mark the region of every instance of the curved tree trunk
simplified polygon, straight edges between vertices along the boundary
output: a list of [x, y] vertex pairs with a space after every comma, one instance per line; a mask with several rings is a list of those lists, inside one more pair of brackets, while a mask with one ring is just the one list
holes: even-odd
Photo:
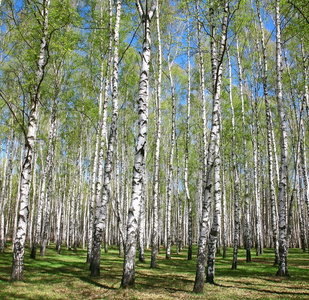
[[29, 116], [28, 131], [25, 137], [25, 141], [24, 160], [21, 173], [20, 192], [20, 203], [16, 236], [13, 243], [13, 261], [10, 281], [23, 280], [24, 259], [26, 234], [28, 220], [29, 210], [30, 183], [32, 167], [33, 154], [34, 146], [36, 141], [37, 125], [37, 107], [40, 101], [40, 87], [45, 75], [44, 70], [48, 61], [47, 50], [48, 42], [48, 21], [50, 0], [43, 0], [42, 18], [43, 16], [42, 25], [42, 32], [39, 55], [37, 63], [37, 67], [34, 84], [31, 91], [31, 106]]

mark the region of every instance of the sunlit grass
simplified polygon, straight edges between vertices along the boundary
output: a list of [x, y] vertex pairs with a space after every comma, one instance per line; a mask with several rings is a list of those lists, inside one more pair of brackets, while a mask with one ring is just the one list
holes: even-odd
[[[145, 253], [146, 263], [136, 262], [136, 286], [134, 290], [124, 290], [119, 288], [122, 276], [123, 258], [119, 258], [117, 248], [109, 249], [109, 253], [102, 253], [101, 270], [101, 275], [98, 279], [90, 277], [89, 265], [86, 264], [86, 250], [78, 249], [77, 253], [63, 249], [60, 255], [58, 255], [53, 244], [46, 252], [46, 257], [38, 257], [34, 260], [30, 259], [30, 251], [26, 252], [24, 276], [24, 282], [9, 283], [12, 260], [12, 254], [8, 247], [5, 253], [0, 254], [0, 299], [150, 299], [277, 299], [309, 299], [309, 253], [304, 253], [299, 249], [290, 249], [288, 260], [290, 277], [282, 278], [276, 276], [277, 267], [273, 265], [274, 257], [273, 249], [265, 249], [264, 254], [258, 257], [252, 256], [252, 263], [245, 263], [245, 250], [239, 249], [238, 270], [231, 270], [232, 258], [232, 250], [229, 249], [227, 258], [222, 260], [221, 255], [217, 255], [215, 285], [205, 284], [204, 295], [197, 295], [192, 293], [195, 278], [196, 256], [195, 254], [192, 261], [187, 261], [187, 253], [185, 248], [178, 256], [174, 251], [171, 260], [166, 260], [163, 248], [158, 257], [158, 267], [150, 270], [150, 250]], [[196, 246], [193, 253], [196, 254]]]

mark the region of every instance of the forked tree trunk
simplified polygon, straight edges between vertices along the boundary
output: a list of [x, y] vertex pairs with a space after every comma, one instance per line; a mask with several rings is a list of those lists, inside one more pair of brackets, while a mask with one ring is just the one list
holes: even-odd
[[[107, 150], [104, 167], [104, 178], [102, 196], [100, 195], [101, 187], [100, 181], [98, 181], [96, 195], [97, 199], [96, 204], [97, 204], [95, 218], [95, 223], [93, 243], [93, 255], [90, 267], [91, 272], [91, 276], [100, 276], [100, 260], [101, 256], [102, 234], [106, 228], [107, 204], [110, 198], [112, 169], [112, 164], [114, 149], [114, 144], [116, 137], [118, 117], [118, 62], [119, 34], [119, 30], [121, 10], [121, 2], [118, 0], [116, 3], [116, 19], [114, 33], [114, 45], [113, 66], [112, 89], [112, 107], [113, 107], [111, 124]], [[105, 241], [107, 245], [107, 240], [105, 240]]]
[[[96, 185], [97, 181], [101, 180], [98, 173], [99, 173], [103, 160], [104, 151], [103, 150], [105, 145], [106, 133], [107, 106], [109, 85], [109, 81], [111, 62], [112, 44], [113, 40], [112, 31], [112, 13], [111, 0], [109, 0], [109, 43], [107, 56], [104, 91], [103, 86], [104, 76], [103, 71], [105, 62], [103, 58], [103, 52], [101, 58], [100, 83], [100, 89], [98, 98], [99, 106], [99, 113], [98, 122], [96, 130], [96, 135], [95, 150], [93, 164], [91, 183], [91, 193], [88, 205], [89, 207], [89, 212], [88, 221], [89, 223], [88, 230], [87, 257], [86, 263], [91, 263], [93, 255], [92, 250], [93, 244], [94, 222], [94, 215], [96, 196]], [[103, 48], [103, 36], [100, 42]], [[101, 6], [101, 13], [103, 9]]]
[[200, 234], [198, 244], [197, 262], [195, 282], [193, 291], [197, 293], [202, 293], [204, 288], [205, 278], [206, 250], [206, 244], [209, 231], [208, 225], [209, 221], [209, 211], [212, 200], [213, 175], [214, 171], [215, 162], [219, 154], [220, 130], [220, 96], [222, 76], [223, 62], [226, 46], [227, 32], [229, 9], [229, 5], [228, 1], [224, 1], [224, 10], [221, 27], [221, 36], [219, 52], [220, 53], [216, 54], [214, 24], [214, 16], [213, 3], [211, 3], [210, 10], [210, 16], [211, 20], [210, 24], [211, 40], [211, 59], [212, 71], [213, 93], [213, 101], [212, 124], [208, 149], [207, 164], [206, 183], [204, 191], [204, 195], [202, 210], [202, 216], [200, 228]]
[[151, 7], [149, 11], [147, 5], [145, 11], [140, 0], [136, 2], [139, 14], [141, 18], [144, 30], [144, 36], [142, 58], [142, 62], [140, 76], [138, 101], [139, 129], [135, 154], [133, 170], [132, 191], [132, 202], [128, 212], [127, 231], [127, 238], [125, 250], [125, 254], [121, 286], [124, 288], [135, 285], [135, 267], [136, 249], [139, 212], [143, 186], [143, 175], [146, 165], [145, 155], [147, 142], [148, 120], [148, 110], [147, 112], [149, 97], [149, 71], [151, 47], [150, 24], [157, 5], [157, 0], [152, 1]]

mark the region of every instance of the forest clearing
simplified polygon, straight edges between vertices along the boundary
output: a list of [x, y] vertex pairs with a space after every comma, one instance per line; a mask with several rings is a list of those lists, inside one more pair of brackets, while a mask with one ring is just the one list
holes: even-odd
[[55, 249], [55, 245], [51, 245], [51, 248], [47, 249], [45, 257], [41, 257], [36, 260], [31, 260], [29, 250], [26, 256], [24, 282], [16, 282], [8, 284], [12, 258], [12, 253], [8, 251], [0, 256], [0, 298], [4, 300], [17, 299], [113, 299], [309, 299], [309, 262], [308, 253], [304, 253], [299, 249], [289, 249], [289, 270], [292, 277], [282, 278], [274, 275], [277, 267], [273, 265], [273, 249], [264, 249], [263, 255], [252, 258], [252, 263], [246, 263], [244, 249], [239, 249], [239, 262], [237, 270], [231, 270], [232, 254], [232, 248], [227, 249], [227, 258], [223, 259], [219, 253], [216, 259], [216, 285], [205, 284], [204, 294], [199, 295], [192, 292], [195, 274], [197, 246], [193, 247], [193, 257], [192, 261], [187, 261], [187, 248], [177, 254], [174, 245], [172, 249], [172, 260], [165, 260], [163, 248], [158, 257], [158, 267], [154, 269], [149, 269], [151, 251], [145, 250], [145, 263], [137, 262], [136, 269], [136, 286], [134, 290], [120, 288], [123, 264], [123, 258], [119, 258], [119, 249], [115, 248], [108, 249], [108, 253], [102, 253], [101, 270], [101, 278], [94, 278], [89, 276], [89, 264], [85, 264], [87, 251], [80, 249], [75, 253], [66, 249], [59, 255]]

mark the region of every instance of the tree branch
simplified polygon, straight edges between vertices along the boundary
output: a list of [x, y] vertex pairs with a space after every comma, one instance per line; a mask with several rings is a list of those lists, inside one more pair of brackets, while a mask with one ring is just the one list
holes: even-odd
[[23, 125], [19, 120], [16, 115], [9, 102], [6, 98], [6, 96], [0, 89], [0, 95], [1, 97], [4, 101], [8, 107], [12, 114], [14, 118], [17, 122], [24, 134], [25, 136], [26, 141], [27, 139], [27, 134]]
[[143, 7], [140, 1], [141, 0], [136, 0], [136, 4], [138, 12], [141, 18], [142, 19], [145, 14]]

